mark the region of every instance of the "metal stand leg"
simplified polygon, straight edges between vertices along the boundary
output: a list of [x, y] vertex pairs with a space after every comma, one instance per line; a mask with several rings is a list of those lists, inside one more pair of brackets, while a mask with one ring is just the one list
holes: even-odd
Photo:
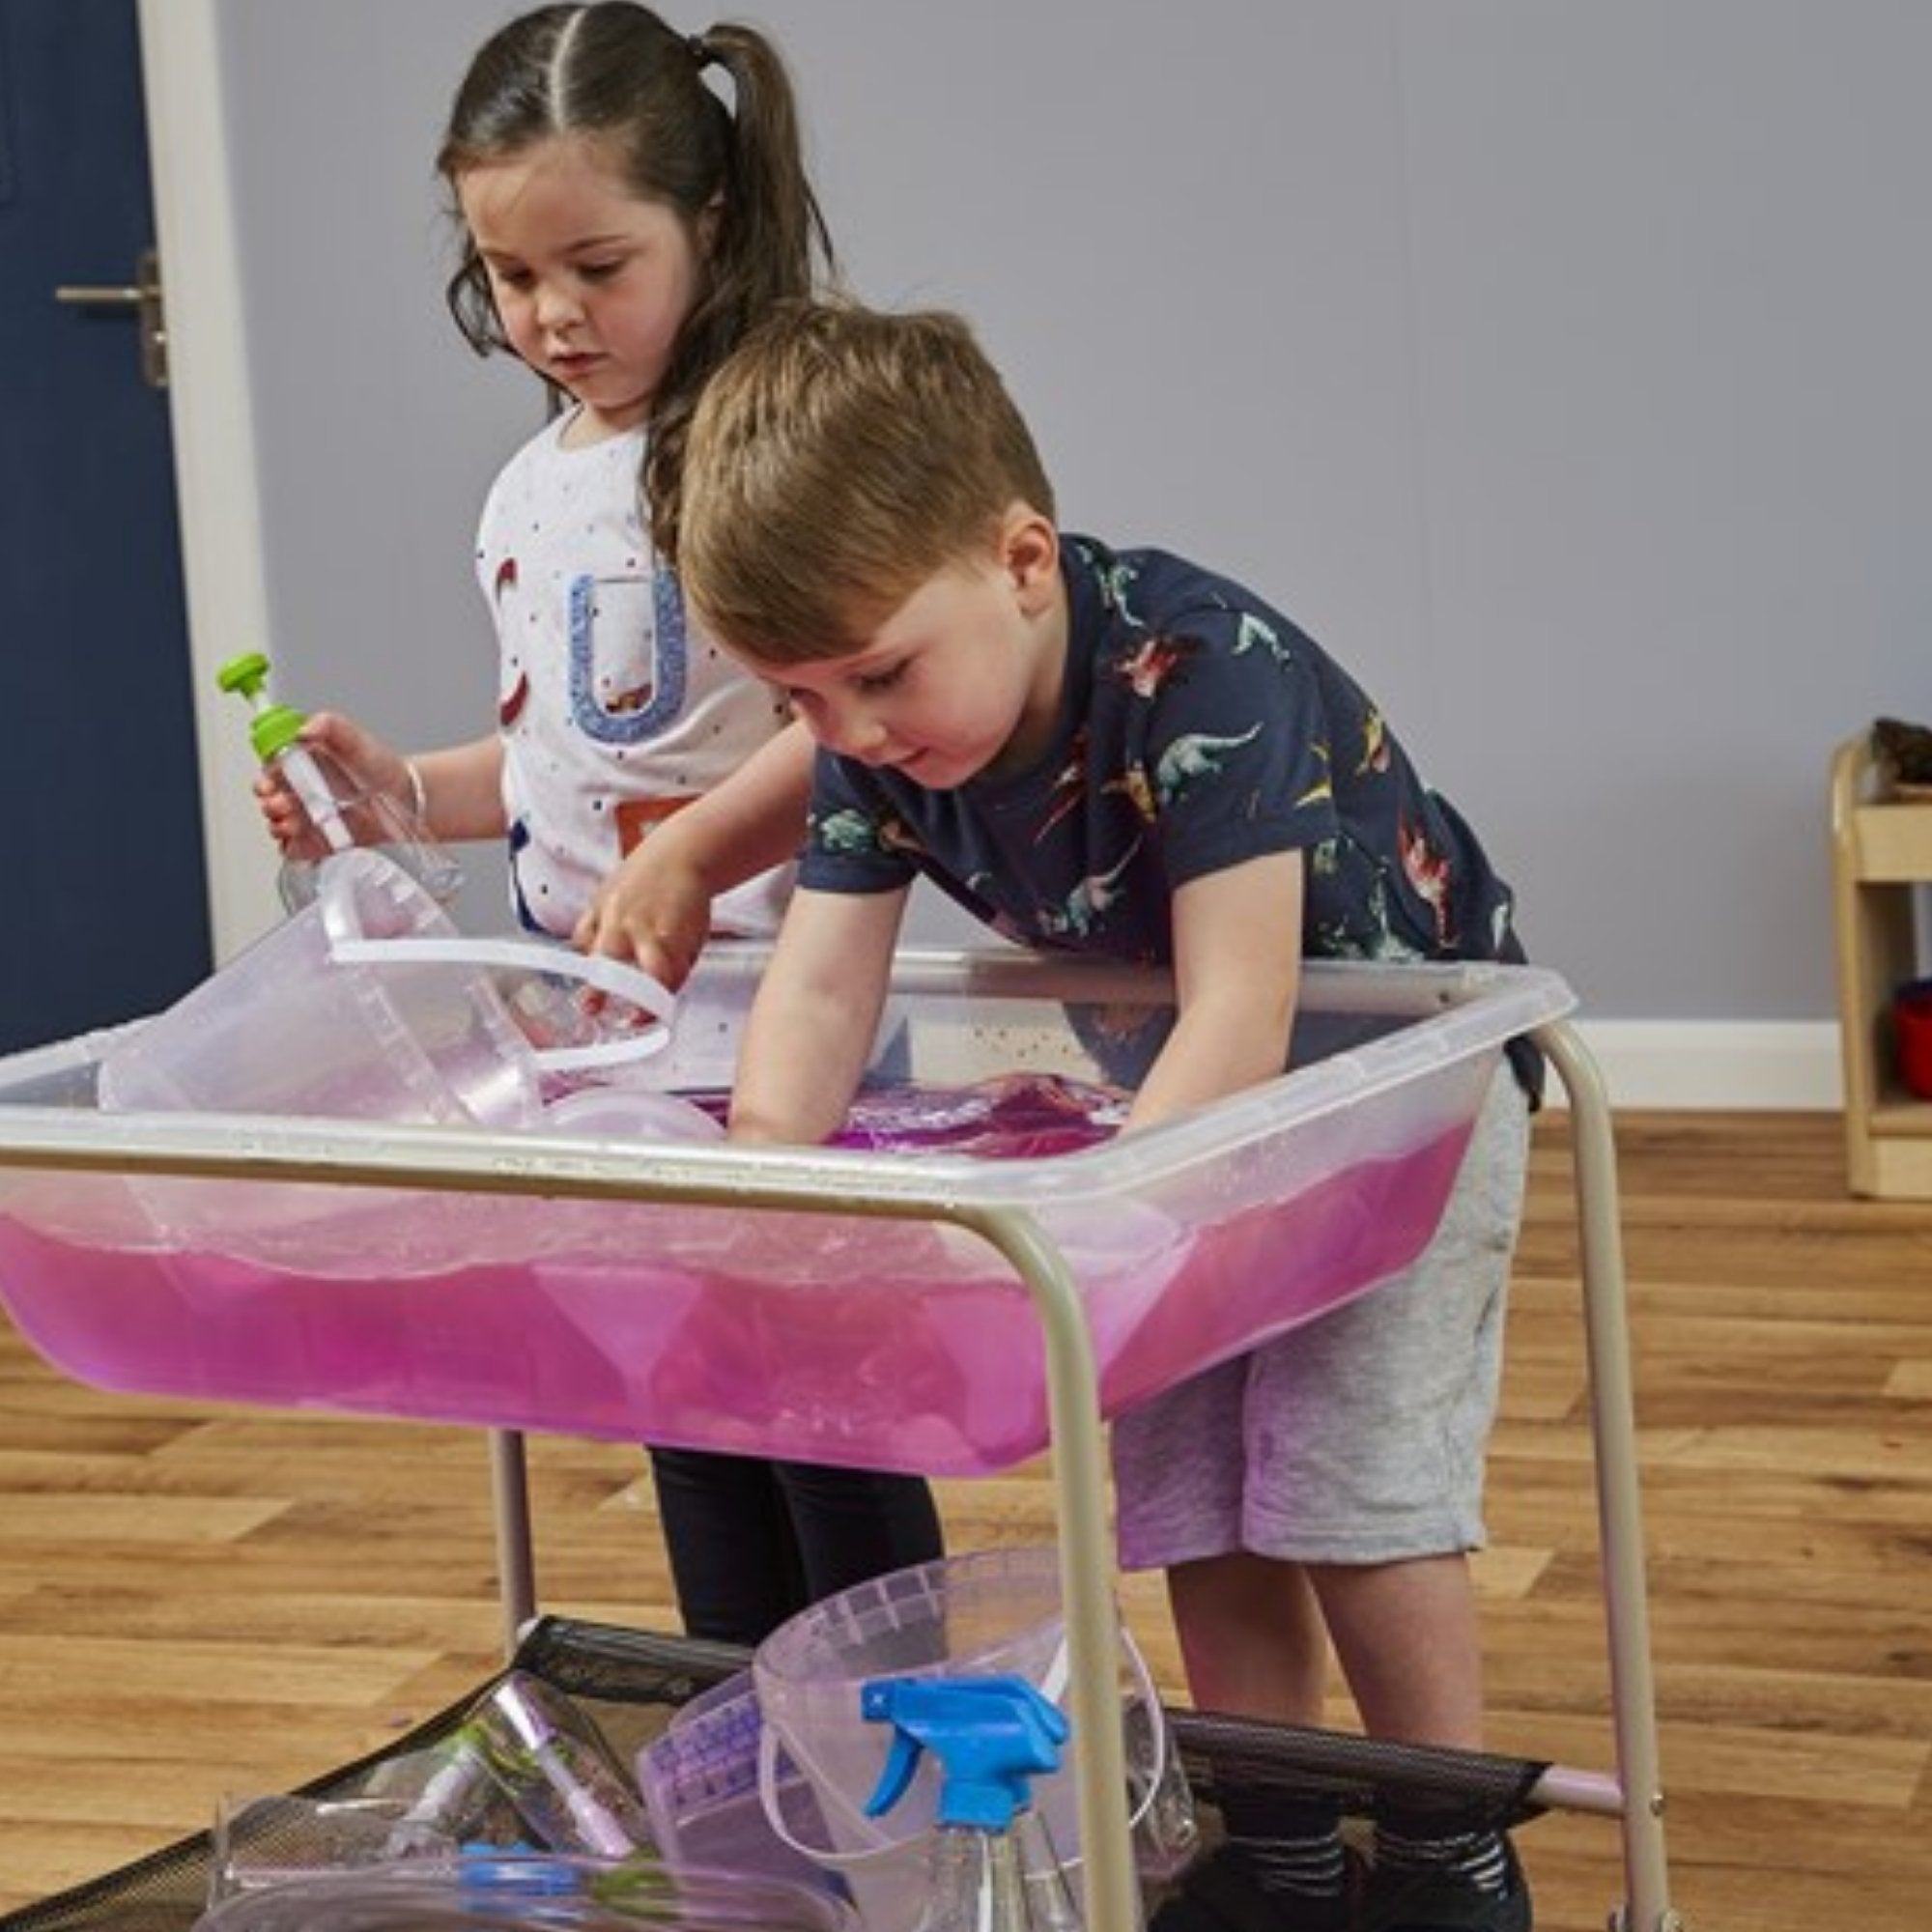
[[1610, 1107], [1596, 1065], [1568, 1022], [1539, 1028], [1534, 1037], [1562, 1079], [1571, 1106], [1593, 1436], [1628, 1904], [1622, 1922], [1630, 1932], [1675, 1932], [1682, 1919], [1669, 1906], [1640, 1504], [1625, 1274]]
[[1068, 1686], [1083, 1872], [1085, 1923], [1111, 1932], [1137, 1932], [1144, 1922], [1129, 1823], [1120, 1695], [1121, 1652], [1115, 1555], [1107, 1519], [1105, 1456], [1096, 1367], [1082, 1300], [1062, 1257], [1023, 1214], [997, 1212], [959, 1219], [1000, 1248], [1016, 1268], [1033, 1298], [1043, 1330], [1059, 1524], [1060, 1582], [1069, 1659]]
[[535, 1614], [534, 1568], [527, 1489], [525, 1438], [520, 1432], [494, 1429], [489, 1432], [500, 1596], [504, 1624], [505, 1658], [515, 1655], [523, 1631]]

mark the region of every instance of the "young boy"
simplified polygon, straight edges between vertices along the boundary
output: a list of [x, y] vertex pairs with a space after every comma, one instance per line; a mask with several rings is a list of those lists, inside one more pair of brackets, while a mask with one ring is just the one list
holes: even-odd
[[[747, 1029], [730, 1123], [740, 1141], [816, 1142], [840, 1124], [871, 1046], [908, 889], [923, 873], [998, 931], [1024, 945], [1173, 963], [1177, 1018], [1131, 1102], [1128, 1131], [1277, 1075], [1286, 1065], [1301, 958], [1520, 958], [1509, 894], [1463, 819], [1422, 783], [1375, 705], [1313, 641], [1254, 594], [1179, 558], [1060, 534], [1049, 484], [1024, 422], [960, 320], [818, 304], [791, 308], [750, 339], [707, 387], [691, 433], [679, 570], [711, 636], [784, 691], [819, 746], [800, 881]], [[1193, 1699], [1201, 1709], [1319, 1724], [1330, 1637], [1367, 1730], [1378, 1737], [1473, 1749], [1481, 1745], [1480, 1648], [1465, 1552], [1480, 1544], [1482, 1459], [1497, 1388], [1505, 1289], [1522, 1190], [1534, 1058], [1497, 1073], [1439, 1235], [1408, 1273], [1324, 1319], [1122, 1415], [1113, 1434], [1122, 1562], [1165, 1569]], [[1333, 1811], [1231, 1793], [1228, 1844], [1160, 1911], [1158, 1932], [1313, 1932], [1352, 1924], [1348, 1868]], [[1449, 1809], [1381, 1817], [1364, 1908], [1376, 1928], [1527, 1930], [1529, 1894], [1507, 1841]]]

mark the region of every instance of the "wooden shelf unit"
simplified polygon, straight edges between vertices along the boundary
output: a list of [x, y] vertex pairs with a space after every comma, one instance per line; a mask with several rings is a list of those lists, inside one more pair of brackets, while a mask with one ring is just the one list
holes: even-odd
[[1880, 1198], [1932, 1199], [1932, 1102], [1910, 1094], [1896, 1074], [1889, 1008], [1897, 987], [1919, 975], [1914, 888], [1932, 882], [1932, 801], [1886, 799], [1867, 735], [1841, 744], [1833, 757], [1831, 781], [1835, 942], [1842, 1046], [1845, 1139], [1849, 1187], [1856, 1194]]

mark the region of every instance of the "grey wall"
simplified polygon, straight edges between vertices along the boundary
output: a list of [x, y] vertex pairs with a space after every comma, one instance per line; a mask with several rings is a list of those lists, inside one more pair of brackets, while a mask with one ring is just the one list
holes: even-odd
[[[1628, 0], [1613, 9], [1520, 0], [1193, 0], [980, 1], [765, 0], [754, 12], [793, 59], [823, 194], [855, 282], [883, 302], [948, 302], [971, 311], [1034, 419], [1071, 527], [1183, 548], [1252, 581], [1324, 640], [1380, 697], [1429, 775], [1477, 820], [1522, 895], [1531, 945], [1608, 1018], [1823, 1020], [1833, 1002], [1823, 789], [1830, 748], [1882, 712], [1932, 719], [1932, 547], [1922, 524], [1932, 494], [1932, 257], [1923, 245], [1932, 14], [1906, 0]], [[457, 0], [228, 0], [223, 21], [273, 625], [288, 697], [348, 703], [413, 741], [485, 728], [492, 693], [489, 631], [469, 577], [469, 526], [495, 464], [538, 418], [533, 384], [469, 358], [440, 311], [444, 245], [428, 161], [448, 94], [475, 41], [516, 7]]]
[[[304, 709], [346, 708], [409, 749], [457, 741], [490, 729], [495, 695], [495, 640], [470, 571], [475, 521], [496, 468], [544, 418], [540, 385], [507, 358], [476, 358], [451, 325], [441, 298], [454, 244], [432, 159], [451, 94], [475, 44], [519, 6], [450, 0], [225, 0], [220, 16], [222, 65], [244, 304], [276, 696]], [[504, 926], [504, 869], [497, 855], [470, 850], [463, 919], [479, 930]]]

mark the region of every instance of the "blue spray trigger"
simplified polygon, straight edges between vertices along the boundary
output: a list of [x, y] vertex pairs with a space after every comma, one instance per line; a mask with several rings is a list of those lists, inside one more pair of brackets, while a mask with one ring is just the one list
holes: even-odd
[[874, 1679], [861, 1687], [861, 1711], [867, 1720], [893, 1723], [894, 1741], [879, 1783], [865, 1806], [867, 1816], [879, 1816], [898, 1803], [911, 1783], [923, 1750], [930, 1748], [941, 1764], [943, 1777], [937, 1823], [1004, 1832], [1030, 1798], [1032, 1776], [1058, 1770], [1069, 1729], [1066, 1717], [1026, 1679], [1009, 1674], [972, 1677]]
[[457, 1867], [458, 1889], [464, 1894], [507, 1893], [519, 1896], [554, 1897], [576, 1896], [583, 1888], [580, 1871], [557, 1857], [520, 1841], [508, 1847], [483, 1843], [466, 1843], [460, 1847]]

